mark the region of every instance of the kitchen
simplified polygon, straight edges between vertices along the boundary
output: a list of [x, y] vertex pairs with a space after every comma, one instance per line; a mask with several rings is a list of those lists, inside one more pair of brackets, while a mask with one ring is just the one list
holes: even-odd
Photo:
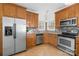
[[69, 4], [70, 5], [63, 3], [0, 3], [0, 55], [3, 56], [79, 56], [79, 27], [78, 29], [79, 25], [79, 10], [78, 12], [79, 8], [79, 3]]

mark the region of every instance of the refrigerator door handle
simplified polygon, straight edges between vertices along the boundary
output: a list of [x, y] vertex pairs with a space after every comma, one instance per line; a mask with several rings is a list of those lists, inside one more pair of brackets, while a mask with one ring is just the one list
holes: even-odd
[[16, 24], [14, 22], [13, 26], [13, 30], [14, 34], [13, 33], [13, 38], [16, 39]]

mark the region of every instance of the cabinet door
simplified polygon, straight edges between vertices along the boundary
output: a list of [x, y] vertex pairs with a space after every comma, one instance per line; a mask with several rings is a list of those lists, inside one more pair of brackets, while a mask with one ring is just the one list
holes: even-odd
[[33, 27], [33, 16], [32, 18], [33, 15], [30, 11], [30, 15], [29, 18], [30, 16], [29, 22], [30, 20], [30, 27]]
[[59, 29], [60, 27], [60, 21], [61, 17], [60, 19], [60, 13], [56, 13], [55, 16], [55, 25], [56, 29]]
[[62, 19], [60, 20], [64, 20], [68, 19], [68, 9], [66, 8], [61, 11], [62, 13]]
[[3, 12], [4, 10], [3, 15], [6, 16], [10, 16], [10, 12], [8, 11], [10, 11], [9, 7], [10, 9], [9, 5], [10, 6], [9, 4], [3, 4]]
[[4, 16], [8, 16], [15, 17], [16, 15], [16, 6], [13, 4], [5, 3], [7, 4], [3, 4], [3, 12], [4, 10], [3, 14]]
[[68, 18], [72, 18], [75, 17], [75, 7], [73, 6], [71, 6], [67, 8], [68, 10]]
[[79, 55], [79, 37], [77, 37], [76, 40], [76, 48], [75, 53], [78, 57]]
[[31, 27], [34, 27], [34, 13], [31, 13], [31, 20], [30, 18], [31, 22]]
[[53, 34], [49, 34], [48, 38], [49, 36], [49, 44], [51, 44], [51, 45], [56, 47], [57, 45], [57, 35], [52, 33]]
[[46, 33], [44, 33], [44, 37], [43, 41], [45, 44], [49, 43], [49, 41], [48, 34]]
[[26, 41], [26, 45], [27, 49], [29, 49], [35, 46], [36, 44], [36, 36], [33, 32], [33, 34], [27, 34]]
[[65, 8], [63, 11], [62, 9], [59, 13], [60, 17], [59, 15], [60, 20], [65, 20], [65, 13], [66, 15]]
[[18, 18], [22, 18], [25, 19], [26, 17], [26, 9], [21, 7], [17, 6], [17, 16]]
[[78, 57], [79, 55], [79, 43], [76, 43], [76, 48], [75, 52]]
[[3, 4], [0, 3], [0, 19], [2, 17], [3, 13]]
[[2, 21], [3, 11], [3, 7], [1, 3], [0, 4], [0, 56], [1, 56], [3, 52], [2, 52], [3, 50], [2, 47], [3, 49], [2, 45], [3, 47], [2, 43], [3, 45], [2, 40], [2, 36], [3, 38], [2, 33]]
[[27, 11], [26, 17], [27, 16], [26, 18], [27, 22], [27, 27], [31, 26], [30, 25], [30, 13]]
[[77, 18], [77, 27], [79, 27], [79, 4], [76, 4], [75, 7], [75, 14]]
[[38, 27], [38, 14], [31, 12], [27, 11], [27, 19], [28, 27]]
[[34, 17], [34, 25], [37, 29], [38, 25], [38, 14], [35, 14]]
[[15, 17], [16, 17], [16, 5], [12, 5], [11, 3], [10, 7], [10, 11], [8, 12], [10, 12], [10, 16]]

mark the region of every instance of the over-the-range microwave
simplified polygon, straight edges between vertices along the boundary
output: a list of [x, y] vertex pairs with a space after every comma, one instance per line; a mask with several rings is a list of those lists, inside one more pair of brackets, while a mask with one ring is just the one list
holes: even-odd
[[77, 24], [77, 17], [73, 17], [75, 18], [70, 18], [65, 20], [61, 20], [60, 22], [60, 26], [76, 26]]

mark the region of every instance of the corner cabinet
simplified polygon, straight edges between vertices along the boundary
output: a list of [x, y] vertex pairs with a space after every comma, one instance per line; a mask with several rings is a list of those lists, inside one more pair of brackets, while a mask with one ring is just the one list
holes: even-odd
[[55, 47], [57, 47], [57, 34], [53, 33], [48, 33], [49, 40], [49, 44], [50, 44]]
[[44, 44], [50, 44], [55, 47], [57, 47], [57, 34], [53, 33], [46, 33], [45, 31], [44, 36], [44, 40], [43, 38]]

